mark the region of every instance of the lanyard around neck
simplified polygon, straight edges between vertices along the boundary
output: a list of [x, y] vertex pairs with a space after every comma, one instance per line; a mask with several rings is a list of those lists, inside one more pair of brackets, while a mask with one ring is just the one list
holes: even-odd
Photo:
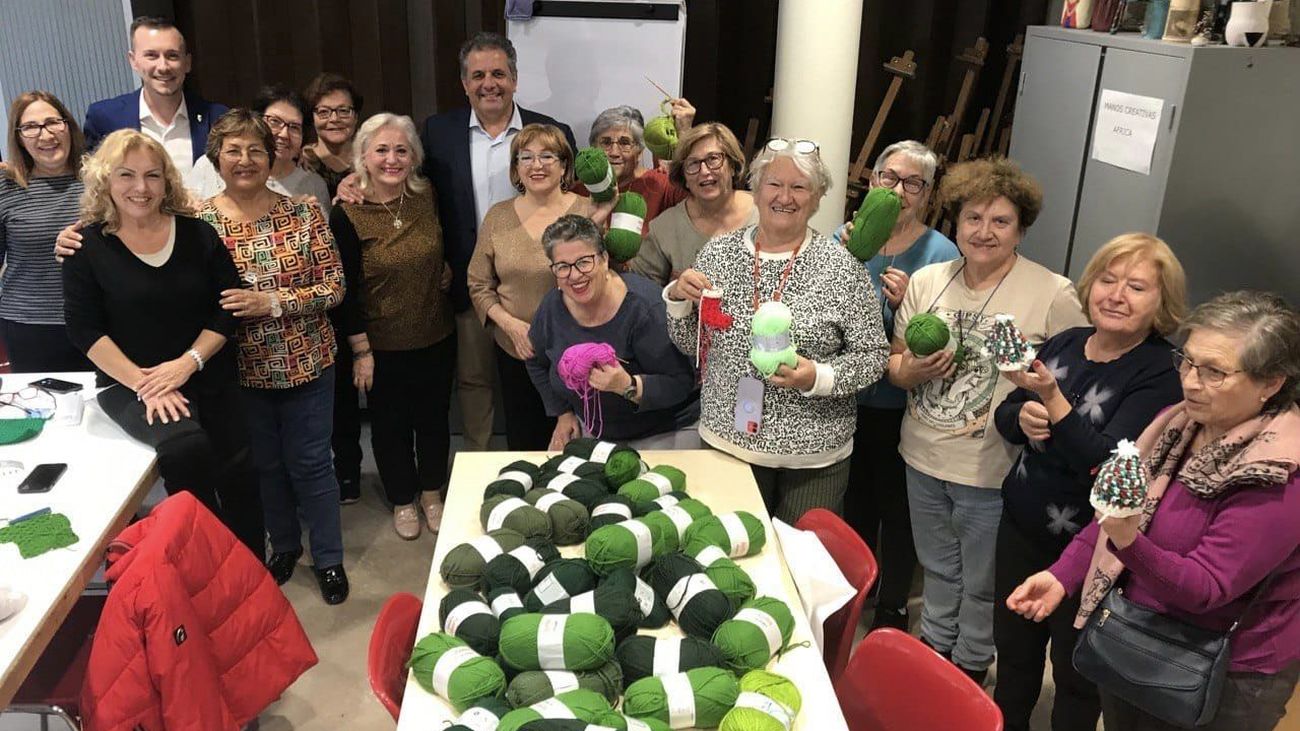
[[[803, 243], [802, 239], [792, 252], [790, 258], [783, 268], [771, 301], [780, 302], [782, 297], [783, 291], [791, 275], [793, 266]], [[753, 287], [752, 308], [756, 312], [760, 305], [761, 265], [761, 257], [756, 234], [754, 244]]]

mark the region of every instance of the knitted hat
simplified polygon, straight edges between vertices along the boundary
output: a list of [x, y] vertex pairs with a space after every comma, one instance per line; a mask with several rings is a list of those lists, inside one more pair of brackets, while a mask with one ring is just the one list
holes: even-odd
[[499, 646], [500, 656], [507, 665], [519, 670], [592, 670], [606, 663], [614, 657], [614, 634], [608, 622], [595, 614], [544, 614], [528, 613], [515, 616], [503, 623]]
[[725, 657], [728, 666], [738, 671], [754, 670], [764, 667], [770, 659], [788, 645], [794, 626], [794, 619], [788, 606], [779, 599], [768, 597], [758, 597], [745, 603], [732, 619], [722, 623], [714, 633], [712, 640]]
[[566, 600], [575, 595], [593, 590], [597, 584], [597, 576], [585, 559], [579, 558], [562, 558], [548, 563], [536, 574], [534, 586], [524, 598], [524, 606], [530, 612], [537, 612], [546, 606]]
[[501, 695], [506, 687], [505, 674], [496, 662], [475, 652], [460, 639], [444, 633], [431, 633], [416, 643], [408, 664], [417, 682], [425, 689], [449, 701], [458, 714], [482, 698]]
[[444, 633], [452, 635], [462, 640], [477, 653], [489, 657], [496, 656], [501, 623], [490, 607], [478, 593], [465, 589], [452, 589], [441, 600], [439, 606], [439, 621]]
[[562, 493], [540, 488], [536, 488], [525, 494], [524, 500], [538, 509], [543, 510], [551, 523], [551, 535], [554, 542], [560, 546], [582, 543], [588, 534], [589, 516], [587, 508], [577, 501], [567, 497]]
[[1002, 313], [995, 315], [993, 328], [982, 349], [983, 356], [992, 359], [999, 371], [1025, 371], [1035, 358], [1035, 349], [1015, 324], [1013, 315]]
[[545, 513], [519, 498], [500, 495], [486, 500], [480, 508], [480, 520], [484, 531], [490, 531], [505, 527], [514, 530], [529, 539], [549, 539], [551, 535], [551, 521]]
[[559, 558], [559, 553], [555, 546], [547, 541], [534, 539], [519, 547], [494, 558], [485, 565], [480, 582], [480, 587], [486, 595], [498, 587], [507, 587], [522, 597], [531, 588], [535, 578], [545, 564]]
[[726, 595], [722, 593], [704, 573], [702, 567], [694, 560], [680, 553], [670, 553], [657, 558], [646, 568], [645, 577], [656, 593], [665, 597], [665, 603], [676, 618], [681, 629], [688, 635], [704, 638], [711, 638], [715, 630], [732, 615], [732, 607]]
[[730, 558], [741, 558], [758, 554], [765, 545], [766, 535], [764, 524], [752, 514], [743, 510], [698, 518], [686, 531], [684, 537], [685, 552], [693, 554], [708, 544], [721, 548]]
[[686, 551], [687, 555], [694, 559], [704, 567], [705, 574], [729, 599], [733, 609], [738, 609], [745, 602], [756, 596], [756, 588], [749, 574], [734, 561], [726, 556], [722, 549], [715, 546], [706, 545], [696, 551]]
[[801, 695], [795, 683], [785, 677], [762, 670], [755, 670], [742, 675], [738, 686], [740, 691], [734, 708], [725, 715], [719, 726], [721, 731], [790, 731], [802, 705]]
[[659, 465], [625, 484], [618, 489], [618, 493], [627, 497], [635, 503], [644, 503], [671, 492], [684, 492], [686, 488], [686, 476], [680, 469], [667, 465]]
[[625, 693], [623, 709], [630, 717], [651, 718], [668, 723], [673, 729], [690, 728], [711, 728], [717, 726], [723, 717], [734, 705], [739, 694], [738, 681], [732, 672], [718, 667], [703, 667], [672, 675], [647, 677], [630, 684]]
[[616, 703], [623, 689], [623, 676], [619, 664], [611, 661], [600, 667], [590, 671], [577, 672], [567, 671], [523, 671], [513, 678], [508, 685], [505, 696], [511, 707], [521, 708], [570, 690], [581, 688], [597, 692], [612, 704]]
[[490, 559], [523, 545], [525, 539], [520, 533], [503, 527], [452, 548], [446, 555], [440, 568], [440, 575], [451, 587], [471, 587], [478, 584], [484, 567]]
[[630, 683], [654, 675], [669, 675], [700, 667], [723, 666], [724, 660], [721, 652], [712, 642], [693, 637], [656, 637], [649, 635], [635, 635], [622, 641], [617, 646], [615, 656], [623, 670], [625, 682]]
[[1104, 517], [1124, 518], [1141, 514], [1145, 506], [1148, 482], [1136, 443], [1127, 439], [1119, 441], [1111, 456], [1099, 467], [1090, 495], [1090, 504]]

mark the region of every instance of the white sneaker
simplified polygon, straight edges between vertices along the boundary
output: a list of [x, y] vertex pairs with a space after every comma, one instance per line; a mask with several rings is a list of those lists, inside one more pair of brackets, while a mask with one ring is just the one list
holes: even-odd
[[431, 533], [437, 534], [439, 531], [443, 510], [443, 504], [438, 491], [422, 491], [419, 498], [419, 502], [420, 506], [423, 511], [428, 528]]
[[413, 540], [419, 537], [420, 531], [420, 517], [416, 505], [413, 503], [408, 505], [396, 506], [394, 510], [394, 527], [397, 534], [405, 540]]

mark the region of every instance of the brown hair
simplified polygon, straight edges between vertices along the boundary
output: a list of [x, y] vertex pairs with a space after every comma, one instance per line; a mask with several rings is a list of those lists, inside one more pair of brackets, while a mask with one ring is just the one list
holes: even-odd
[[685, 162], [694, 146], [708, 139], [715, 139], [732, 168], [731, 184], [734, 191], [742, 188], [746, 173], [746, 162], [739, 142], [733, 133], [725, 125], [715, 122], [707, 122], [693, 127], [680, 136], [670, 164], [669, 180], [681, 188], [686, 189]]
[[[314, 110], [324, 96], [337, 91], [342, 91], [349, 95], [354, 111], [354, 119], [359, 127], [363, 103], [363, 98], [350, 80], [339, 74], [331, 72], [324, 72], [319, 74], [308, 83], [303, 92], [307, 114], [304, 118], [304, 130], [310, 130], [310, 135], [305, 138], [307, 142], [314, 142], [316, 138], [314, 120]], [[309, 119], [313, 124], [308, 124]]]
[[1091, 314], [1088, 309], [1089, 294], [1093, 285], [1112, 263], [1122, 259], [1129, 259], [1130, 263], [1149, 261], [1156, 267], [1158, 274], [1158, 283], [1161, 300], [1153, 321], [1154, 330], [1164, 336], [1170, 336], [1176, 331], [1187, 312], [1186, 293], [1186, 279], [1184, 269], [1172, 250], [1162, 239], [1146, 233], [1124, 233], [1110, 240], [1096, 252], [1086, 266], [1077, 286], [1077, 292], [1086, 314], [1091, 322]]
[[138, 16], [130, 23], [128, 41], [129, 47], [134, 51], [134, 35], [138, 29], [143, 28], [150, 30], [175, 30], [181, 38], [181, 50], [185, 55], [189, 53], [184, 35], [174, 22], [161, 16]]
[[1035, 221], [1041, 210], [1043, 196], [1041, 187], [1033, 177], [1026, 173], [1015, 163], [1005, 158], [992, 158], [967, 161], [952, 166], [942, 178], [938, 191], [939, 201], [953, 216], [957, 216], [966, 203], [991, 201], [999, 197], [1005, 197], [1016, 207], [1021, 231], [1028, 229]]
[[16, 97], [10, 107], [8, 144], [9, 162], [8, 175], [21, 187], [26, 188], [35, 164], [33, 159], [27, 150], [19, 133], [18, 128], [22, 115], [31, 104], [37, 101], [42, 101], [53, 107], [66, 124], [70, 142], [68, 156], [66, 163], [73, 173], [80, 173], [86, 145], [83, 132], [76, 119], [59, 99], [48, 92], [41, 90], [31, 90], [23, 93]]
[[118, 130], [108, 135], [93, 154], [85, 158], [82, 175], [85, 188], [80, 201], [80, 217], [84, 224], [103, 223], [103, 230], [108, 233], [116, 231], [120, 224], [119, 214], [111, 197], [109, 179], [114, 169], [121, 165], [127, 154], [141, 148], [148, 150], [162, 166], [165, 187], [160, 209], [163, 214], [192, 216], [195, 210], [189, 195], [184, 186], [179, 172], [161, 144], [139, 131], [128, 128]]
[[216, 170], [220, 172], [220, 152], [225, 140], [230, 137], [250, 136], [260, 140], [267, 149], [270, 167], [274, 166], [276, 157], [275, 144], [275, 137], [261, 115], [246, 108], [232, 108], [220, 116], [212, 126], [206, 144], [205, 154]]
[[557, 155], [564, 166], [564, 170], [561, 180], [561, 189], [568, 190], [574, 185], [574, 153], [562, 131], [557, 126], [535, 123], [524, 126], [512, 139], [510, 148], [511, 158], [509, 177], [512, 184], [518, 190], [522, 192], [524, 188], [518, 172], [517, 156], [523, 148], [531, 144], [539, 143], [547, 150]]

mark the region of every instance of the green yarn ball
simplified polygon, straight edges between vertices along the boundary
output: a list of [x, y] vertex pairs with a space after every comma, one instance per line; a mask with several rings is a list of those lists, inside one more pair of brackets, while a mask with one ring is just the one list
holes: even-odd
[[444, 633], [452, 635], [466, 642], [468, 646], [481, 655], [491, 657], [496, 655], [500, 628], [500, 621], [489, 606], [478, 593], [465, 589], [452, 589], [441, 600], [439, 606], [439, 623]]
[[512, 708], [525, 707], [567, 691], [581, 688], [599, 693], [612, 704], [616, 703], [623, 689], [623, 676], [619, 664], [612, 661], [596, 669], [582, 672], [560, 671], [523, 671], [510, 681], [504, 696]]
[[619, 569], [604, 579], [595, 589], [546, 606], [541, 611], [548, 614], [574, 614], [585, 613], [598, 615], [607, 621], [614, 633], [616, 642], [634, 633], [644, 615], [637, 593], [639, 580], [630, 569]]
[[525, 613], [521, 596], [511, 586], [503, 586], [491, 590], [486, 594], [487, 602], [498, 619], [502, 623], [514, 616]]
[[846, 246], [849, 252], [860, 261], [865, 262], [874, 257], [889, 239], [901, 210], [901, 198], [890, 188], [876, 187], [869, 190], [853, 219], [853, 229]]
[[674, 492], [684, 492], [686, 488], [686, 476], [680, 469], [667, 465], [658, 465], [623, 485], [618, 489], [617, 493], [629, 498], [636, 504], [649, 502], [658, 497]]
[[769, 301], [759, 306], [752, 319], [750, 361], [764, 378], [774, 375], [782, 363], [794, 369], [797, 364], [797, 352], [790, 336], [790, 332], [793, 316], [788, 306], [781, 302]]
[[484, 501], [480, 509], [480, 519], [483, 530], [488, 532], [501, 528], [508, 528], [521, 534], [527, 539], [550, 539], [552, 530], [551, 521], [545, 513], [521, 499], [504, 495], [500, 495]]
[[418, 641], [413, 650], [408, 665], [418, 683], [426, 690], [446, 699], [459, 714], [481, 698], [501, 695], [507, 686], [504, 672], [496, 662], [475, 652], [462, 639], [440, 632], [427, 635]]
[[594, 202], [603, 203], [613, 199], [617, 192], [616, 180], [606, 153], [598, 147], [588, 147], [579, 151], [574, 160], [574, 175], [583, 183]]
[[532, 539], [520, 547], [496, 557], [486, 564], [480, 580], [480, 588], [487, 596], [495, 589], [506, 586], [521, 597], [529, 591], [536, 577], [547, 563], [559, 558], [559, 553], [555, 546], [548, 541]]
[[686, 531], [695, 521], [710, 516], [710, 509], [698, 500], [686, 498], [669, 507], [647, 513], [640, 519], [652, 526], [658, 524], [665, 541], [665, 552], [678, 551]]
[[735, 707], [725, 715], [718, 728], [722, 731], [790, 731], [802, 705], [801, 695], [796, 684], [786, 677], [762, 670], [754, 670], [743, 675], [739, 682], [739, 693]]
[[592, 507], [590, 513], [589, 534], [599, 528], [608, 525], [612, 525], [634, 517], [635, 509], [633, 502], [624, 495], [612, 494], [603, 498]]
[[528, 723], [542, 719], [576, 719], [586, 723], [592, 723], [612, 710], [610, 703], [598, 692], [580, 688], [559, 693], [555, 697], [543, 700], [522, 708], [512, 710], [503, 717], [496, 731], [519, 731]]
[[489, 483], [485, 489], [484, 500], [500, 495], [507, 495], [515, 497], [522, 497], [525, 492], [534, 487], [541, 474], [541, 470], [533, 463], [523, 460], [515, 460], [501, 469], [496, 479]]
[[925, 357], [941, 350], [947, 345], [950, 339], [950, 331], [945, 322], [938, 316], [929, 312], [922, 312], [913, 316], [906, 326], [904, 338], [908, 348], [916, 357]]
[[646, 523], [641, 519], [632, 519], [602, 527], [592, 532], [585, 543], [585, 556], [592, 568], [600, 575], [604, 576], [619, 568], [638, 570], [649, 563], [653, 557], [665, 553], [665, 538], [660, 528]]
[[[650, 629], [662, 627], [672, 619], [672, 615], [661, 596], [657, 594], [651, 586], [637, 575], [633, 574], [635, 581], [634, 593], [641, 614], [640, 627]], [[609, 576], [614, 577], [620, 572], [616, 571]]]
[[510, 706], [504, 701], [496, 697], [487, 697], [480, 700], [461, 714], [453, 725], [448, 727], [443, 731], [482, 731], [482, 729], [495, 729], [499, 724], [501, 718], [511, 710]]
[[[617, 711], [612, 711], [599, 716], [596, 722], [599, 726], [619, 731], [672, 731], [666, 723], [651, 718], [638, 719], [623, 715]], [[597, 728], [591, 731], [598, 731]]]
[[687, 529], [683, 537], [685, 553], [694, 554], [708, 544], [721, 548], [731, 558], [740, 558], [756, 555], [763, 549], [766, 539], [766, 532], [763, 523], [754, 515], [744, 510], [709, 516], [702, 516]]
[[582, 504], [588, 511], [609, 494], [602, 467], [596, 463], [584, 462], [582, 464], [593, 469], [586, 470], [587, 476], [566, 472], [547, 473], [539, 480], [539, 489], [559, 493]]
[[686, 551], [687, 555], [694, 559], [704, 567], [705, 575], [729, 598], [733, 611], [756, 595], [756, 587], [747, 572], [734, 561], [726, 556], [722, 549], [707, 544], [696, 551]]
[[569, 456], [577, 456], [589, 461], [605, 464], [616, 453], [626, 451], [636, 454], [635, 450], [624, 444], [588, 437], [578, 437], [569, 441], [564, 447], [563, 454]]
[[718, 626], [731, 617], [732, 607], [729, 600], [706, 575], [698, 562], [680, 553], [669, 553], [655, 559], [646, 569], [644, 577], [658, 595], [665, 597], [665, 603], [676, 619], [682, 631], [688, 635], [703, 638], [711, 638]]
[[682, 500], [689, 498], [688, 494], [684, 492], [671, 492], [654, 499], [648, 502], [641, 503], [633, 505], [635, 512], [638, 517], [676, 505]]
[[605, 463], [605, 475], [610, 486], [616, 489], [640, 475], [641, 471], [641, 461], [639, 453], [635, 450], [630, 448], [613, 451]]
[[[673, 728], [714, 728], [734, 705], [739, 694], [738, 680], [731, 671], [715, 667], [702, 667], [671, 675], [647, 677], [630, 684], [624, 694], [623, 711], [631, 717], [651, 718], [667, 723]], [[672, 708], [680, 711], [674, 715]]]
[[606, 620], [594, 614], [547, 614], [527, 613], [513, 617], [502, 624], [499, 646], [500, 658], [509, 666], [518, 670], [561, 670], [580, 671], [593, 670], [610, 661], [613, 657], [615, 647], [613, 630]]
[[530, 612], [537, 612], [546, 606], [565, 601], [575, 595], [593, 590], [597, 586], [598, 578], [585, 559], [578, 558], [562, 558], [547, 563], [536, 576], [533, 587], [524, 598], [524, 606]]
[[[546, 460], [541, 466], [543, 481], [549, 481], [559, 474], [565, 473], [575, 475], [598, 483], [607, 490], [608, 484], [605, 478], [604, 464], [580, 456], [561, 453]], [[559, 485], [548, 489], [561, 489]]]
[[588, 533], [589, 515], [587, 508], [577, 501], [559, 492], [538, 488], [527, 492], [523, 498], [526, 502], [543, 511], [551, 523], [551, 538], [556, 545], [564, 546], [582, 543]]
[[605, 246], [611, 257], [617, 262], [625, 262], [635, 258], [640, 249], [647, 210], [645, 199], [638, 193], [628, 191], [620, 195], [610, 216], [608, 229], [605, 235]]
[[701, 667], [722, 666], [724, 662], [723, 654], [712, 642], [694, 637], [656, 637], [649, 635], [637, 635], [626, 638], [617, 645], [615, 656], [623, 671], [626, 683], [631, 683], [646, 677], [679, 673]]
[[440, 567], [440, 575], [447, 584], [456, 588], [466, 588], [475, 586], [479, 583], [483, 570], [489, 560], [505, 552], [512, 550], [524, 544], [525, 537], [516, 531], [502, 528], [492, 531], [453, 548], [447, 553]]
[[662, 160], [667, 160], [671, 159], [678, 141], [677, 129], [673, 119], [666, 107], [661, 107], [664, 113], [651, 119], [644, 125], [643, 138], [646, 148], [650, 150], [655, 157]]
[[755, 670], [764, 667], [770, 659], [788, 645], [794, 628], [794, 619], [788, 606], [781, 600], [770, 597], [757, 597], [744, 604], [734, 617], [721, 624], [714, 633], [712, 640], [725, 657], [728, 666], [738, 671]]

